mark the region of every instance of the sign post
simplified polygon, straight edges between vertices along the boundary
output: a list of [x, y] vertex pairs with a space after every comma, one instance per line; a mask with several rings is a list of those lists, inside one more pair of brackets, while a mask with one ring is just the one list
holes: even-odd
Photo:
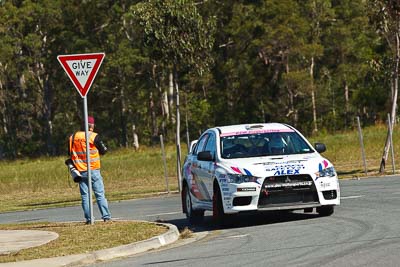
[[88, 54], [81, 54], [63, 55], [59, 55], [57, 58], [63, 68], [67, 74], [84, 101], [84, 107], [83, 105], [84, 113], [85, 134], [86, 144], [86, 149], [87, 169], [89, 193], [89, 197], [90, 223], [94, 224], [93, 208], [92, 191], [92, 183], [90, 166], [91, 162], [90, 155], [89, 139], [88, 118], [87, 98], [87, 94], [101, 65], [103, 60], [105, 56], [105, 53], [92, 53]]

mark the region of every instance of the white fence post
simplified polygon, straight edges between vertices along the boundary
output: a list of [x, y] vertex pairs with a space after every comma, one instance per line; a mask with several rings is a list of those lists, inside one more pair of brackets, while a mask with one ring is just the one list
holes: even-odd
[[391, 122], [391, 117], [389, 113], [388, 114], [388, 120], [389, 136], [390, 146], [392, 161], [392, 170], [394, 175], [395, 173], [395, 165], [394, 150], [393, 145], [392, 130], [393, 130]]
[[160, 135], [160, 139], [162, 154], [164, 168], [164, 172], [166, 184], [166, 187], [168, 194], [170, 193], [168, 180], [167, 171], [166, 160], [164, 144], [163, 139], [163, 135]]
[[364, 171], [366, 176], [367, 174], [367, 167], [366, 162], [365, 151], [363, 141], [363, 137], [360, 123], [360, 119], [358, 115], [357, 118], [357, 122], [358, 128], [359, 138], [361, 149], [362, 156], [364, 167]]

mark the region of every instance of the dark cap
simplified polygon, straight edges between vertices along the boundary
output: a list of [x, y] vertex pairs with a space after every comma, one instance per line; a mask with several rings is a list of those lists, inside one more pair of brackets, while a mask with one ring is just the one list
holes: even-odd
[[94, 117], [90, 116], [88, 116], [88, 124], [95, 124], [95, 122]]

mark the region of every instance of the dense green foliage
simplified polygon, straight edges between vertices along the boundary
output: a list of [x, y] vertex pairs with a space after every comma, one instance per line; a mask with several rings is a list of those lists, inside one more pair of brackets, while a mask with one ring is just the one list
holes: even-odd
[[106, 52], [105, 60], [88, 95], [89, 113], [96, 117], [97, 127], [111, 147], [132, 146], [134, 129], [142, 143], [151, 144], [163, 133], [168, 141], [174, 141], [175, 122], [175, 99], [170, 85], [172, 72], [179, 81], [182, 133], [186, 133], [186, 117], [191, 139], [197, 138], [199, 132], [209, 126], [252, 122], [279, 121], [292, 124], [306, 134], [314, 132], [332, 132], [352, 127], [355, 116], [360, 116], [365, 126], [384, 120], [392, 105], [391, 84], [393, 65], [393, 50], [390, 32], [376, 31], [386, 25], [380, 13], [384, 1], [376, 0], [244, 0], [236, 1], [150, 0], [146, 1], [110, 0], [0, 0], [0, 158], [13, 158], [21, 156], [65, 154], [67, 136], [80, 127], [84, 103], [57, 61], [57, 55], [83, 53]]

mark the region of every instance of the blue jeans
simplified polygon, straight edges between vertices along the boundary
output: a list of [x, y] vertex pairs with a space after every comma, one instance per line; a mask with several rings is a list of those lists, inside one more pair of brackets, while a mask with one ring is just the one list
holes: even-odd
[[[98, 207], [100, 211], [103, 220], [110, 219], [111, 217], [110, 211], [109, 211], [107, 199], [105, 198], [105, 194], [103, 180], [99, 169], [97, 170], [91, 170], [92, 189], [95, 195]], [[88, 178], [86, 170], [85, 172], [81, 172], [83, 179], [79, 184], [81, 197], [82, 201], [82, 206], [84, 213], [85, 218], [87, 222], [90, 222], [89, 197]]]

